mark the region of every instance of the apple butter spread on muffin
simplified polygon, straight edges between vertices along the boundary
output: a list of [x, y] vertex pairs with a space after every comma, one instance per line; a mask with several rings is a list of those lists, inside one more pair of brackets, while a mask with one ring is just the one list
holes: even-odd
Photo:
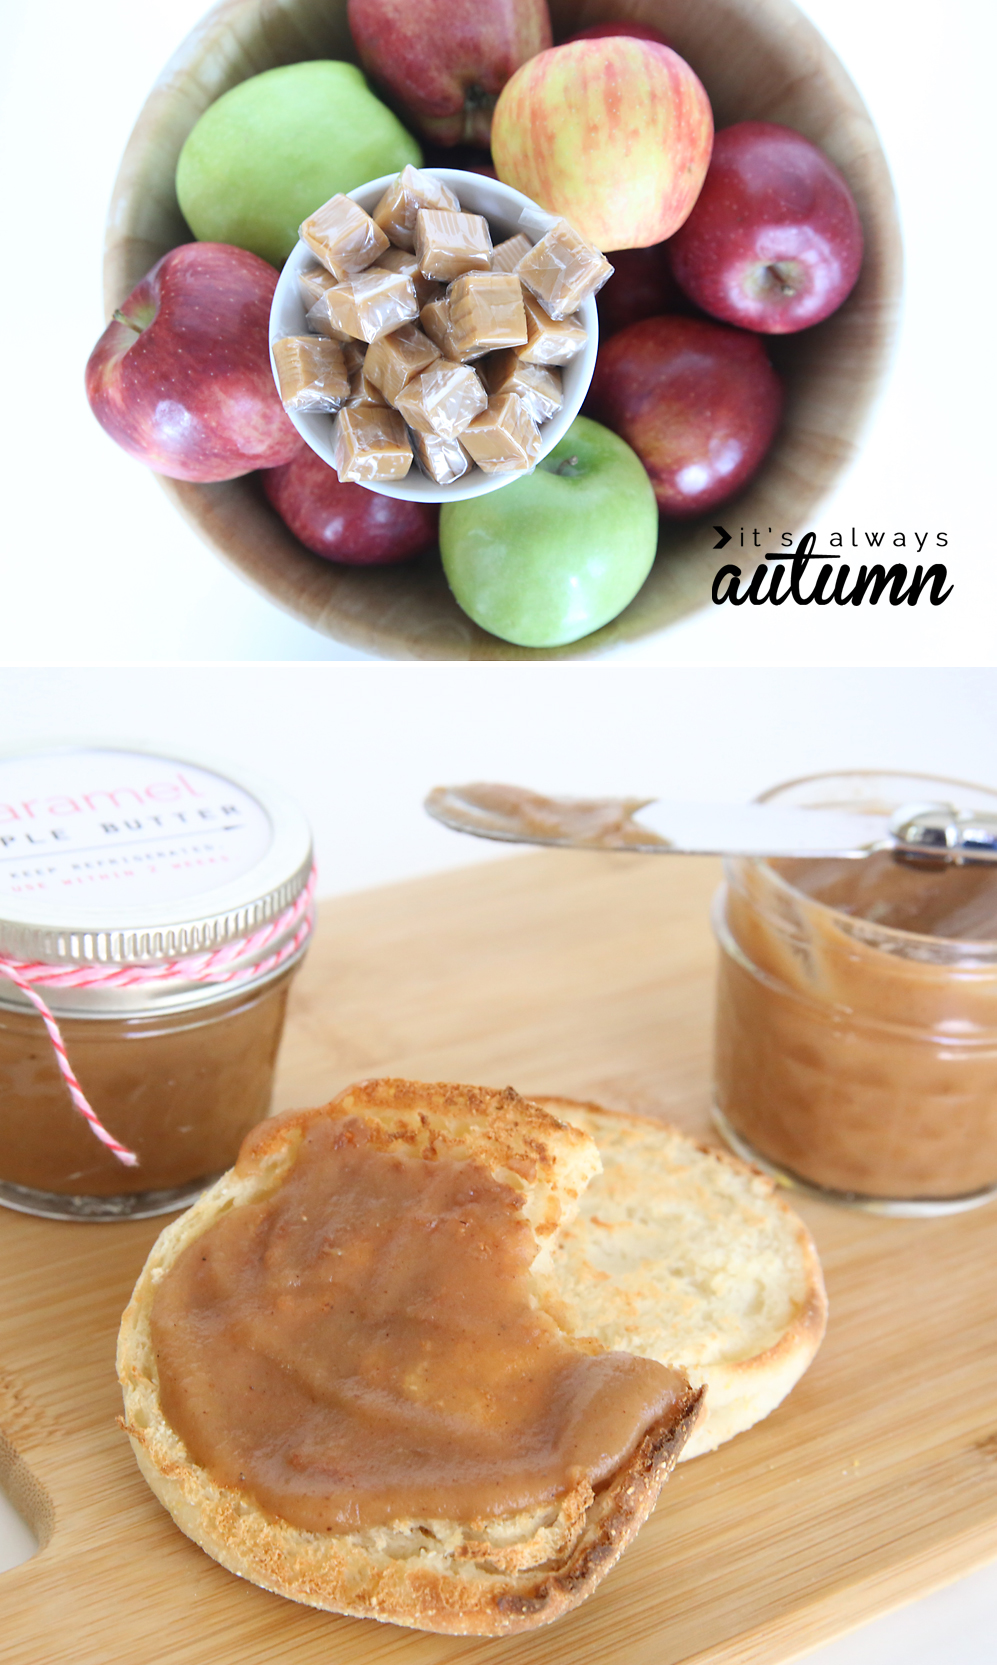
[[588, 1595], [644, 1520], [695, 1421], [701, 1397], [682, 1371], [602, 1344], [565, 1326], [544, 1298], [552, 1244], [600, 1163], [593, 1138], [512, 1093], [381, 1080], [349, 1089], [324, 1109], [284, 1115], [262, 1123], [246, 1140], [236, 1167], [158, 1239], [124, 1318], [119, 1351], [127, 1427], [145, 1477], [182, 1529], [224, 1565], [265, 1587], [319, 1607], [457, 1634], [499, 1635], [550, 1621]]

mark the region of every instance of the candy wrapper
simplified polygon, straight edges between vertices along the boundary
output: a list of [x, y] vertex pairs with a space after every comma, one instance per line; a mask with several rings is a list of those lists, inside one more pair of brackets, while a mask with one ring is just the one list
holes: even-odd
[[278, 379], [281, 400], [286, 410], [302, 413], [331, 412], [337, 411], [349, 396], [350, 388], [342, 351], [336, 343], [319, 336], [286, 337], [274, 343], [272, 351]]

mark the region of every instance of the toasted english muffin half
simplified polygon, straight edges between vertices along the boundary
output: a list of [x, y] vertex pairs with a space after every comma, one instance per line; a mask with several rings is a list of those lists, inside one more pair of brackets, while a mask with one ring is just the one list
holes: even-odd
[[[151, 1324], [154, 1291], [184, 1250], [228, 1212], [273, 1196], [291, 1171], [310, 1117], [359, 1117], [376, 1132], [382, 1149], [434, 1159], [475, 1160], [519, 1192], [537, 1244], [535, 1300], [541, 1306], [547, 1289], [553, 1242], [575, 1213], [586, 1185], [599, 1168], [598, 1150], [590, 1135], [506, 1090], [374, 1080], [349, 1089], [320, 1111], [293, 1113], [266, 1120], [246, 1138], [236, 1166], [163, 1231], [150, 1254], [121, 1323], [117, 1370], [124, 1394], [124, 1426], [145, 1479], [181, 1529], [228, 1570], [265, 1588], [313, 1607], [442, 1633], [499, 1636], [546, 1624], [578, 1605], [596, 1586], [646, 1519], [699, 1414], [703, 1395], [677, 1372], [674, 1406], [647, 1429], [637, 1446], [596, 1491], [585, 1477], [544, 1507], [505, 1516], [465, 1520], [399, 1518], [388, 1525], [347, 1532], [304, 1531], [260, 1507], [244, 1489], [220, 1484], [190, 1454], [163, 1414]], [[568, 1332], [581, 1352], [602, 1353], [600, 1342]]]
[[578, 1211], [559, 1234], [550, 1266], [554, 1300], [561, 1302], [561, 1323], [598, 1340], [605, 1349], [631, 1352], [682, 1367], [695, 1387], [707, 1389], [704, 1409], [681, 1454], [681, 1461], [712, 1450], [769, 1415], [802, 1376], [819, 1349], [827, 1323], [827, 1299], [817, 1251], [803, 1222], [781, 1198], [770, 1179], [724, 1151], [702, 1145], [659, 1120], [565, 1099], [544, 1097], [534, 1100], [554, 1116], [589, 1134], [598, 1146], [603, 1166], [581, 1196]]

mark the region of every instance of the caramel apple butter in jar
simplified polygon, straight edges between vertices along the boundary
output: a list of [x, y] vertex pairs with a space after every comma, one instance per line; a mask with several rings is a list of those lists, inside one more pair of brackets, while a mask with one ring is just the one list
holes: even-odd
[[267, 1114], [290, 981], [305, 951], [312, 924], [312, 854], [309, 827], [298, 809], [268, 785], [235, 781], [213, 767], [131, 749], [94, 745], [0, 756], [0, 1203], [18, 1210], [62, 1218], [99, 1220], [152, 1215], [182, 1207], [234, 1161], [245, 1133]]
[[[787, 1181], [877, 1213], [939, 1214], [976, 1205], [997, 1195], [997, 866], [911, 861], [879, 852], [860, 859], [728, 859], [713, 919], [720, 947], [715, 1064], [715, 1121], [739, 1154]], [[762, 800], [797, 807], [845, 808], [888, 814], [903, 804], [941, 802], [980, 812], [997, 808], [995, 791], [922, 776], [846, 774], [814, 777], [771, 790]]]

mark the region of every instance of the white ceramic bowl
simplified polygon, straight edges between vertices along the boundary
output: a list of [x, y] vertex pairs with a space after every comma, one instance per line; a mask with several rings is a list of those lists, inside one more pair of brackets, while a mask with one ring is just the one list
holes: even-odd
[[[441, 168], [426, 169], [453, 189], [464, 211], [482, 214], [488, 219], [495, 243], [523, 230], [536, 242], [554, 222], [555, 217], [506, 184], [477, 173]], [[579, 310], [589, 337], [582, 352], [562, 368], [563, 406], [540, 430], [542, 442], [540, 457], [547, 455], [564, 435], [581, 408], [594, 371], [598, 347], [598, 312], [593, 296]], [[421, 473], [414, 461], [409, 473], [399, 482], [363, 482], [368, 489], [396, 498], [427, 502], [451, 502], [487, 494], [519, 478], [520, 474], [487, 474], [476, 468], [449, 485], [439, 485]], [[298, 278], [301, 272], [315, 264], [315, 256], [305, 243], [299, 241], [283, 268], [275, 291], [269, 325], [272, 364], [274, 342], [288, 336], [307, 333], [305, 307]], [[333, 417], [328, 414], [287, 412], [302, 438], [329, 466], [333, 466]], [[370, 213], [397, 174], [389, 174], [352, 190], [348, 195]]]

